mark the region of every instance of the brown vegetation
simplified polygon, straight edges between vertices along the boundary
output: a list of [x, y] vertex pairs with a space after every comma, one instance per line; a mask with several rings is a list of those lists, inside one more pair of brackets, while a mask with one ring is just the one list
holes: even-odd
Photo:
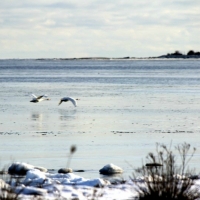
[[152, 199], [157, 200], [192, 200], [196, 199], [200, 197], [200, 193], [196, 190], [192, 189], [193, 181], [190, 177], [194, 171], [190, 170], [188, 166], [188, 162], [190, 161], [193, 156], [196, 149], [194, 148], [191, 153], [191, 148], [189, 144], [185, 143], [175, 147], [175, 149], [178, 153], [180, 157], [181, 164], [179, 165], [177, 164], [177, 160], [174, 153], [171, 150], [171, 146], [169, 149], [166, 145], [157, 144], [156, 154], [150, 153], [148, 154], [147, 158], [150, 163], [159, 163], [161, 164], [156, 166], [152, 165], [144, 166], [135, 170], [134, 179], [139, 175], [145, 177], [143, 184], [136, 182], [138, 187], [139, 197], [140, 200]]

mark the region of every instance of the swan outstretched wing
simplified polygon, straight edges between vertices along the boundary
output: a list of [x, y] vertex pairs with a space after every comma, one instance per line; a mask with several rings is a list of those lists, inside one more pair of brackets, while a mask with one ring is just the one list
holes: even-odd
[[69, 97], [68, 100], [72, 102], [72, 103], [76, 108], [77, 104], [77, 103], [75, 99]]
[[34, 95], [36, 94], [31, 94], [32, 98], [32, 100], [40, 100], [38, 101], [46, 100], [50, 100], [46, 98], [48, 97], [46, 94], [38, 96]]
[[31, 94], [34, 99], [36, 99], [47, 98], [48, 96], [46, 94], [38, 96], [37, 96], [33, 94]]
[[45, 97], [45, 95], [40, 95], [42, 96], [38, 96], [37, 99], [40, 99]]
[[63, 102], [62, 101], [61, 99], [58, 105], [59, 105]]
[[33, 94], [31, 94], [32, 98], [38, 99], [37, 98], [37, 96]]

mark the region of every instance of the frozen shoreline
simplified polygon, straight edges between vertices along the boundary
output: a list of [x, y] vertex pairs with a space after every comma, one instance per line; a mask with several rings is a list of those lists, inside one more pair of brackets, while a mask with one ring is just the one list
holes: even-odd
[[[92, 179], [86, 179], [73, 173], [61, 174], [63, 173], [52, 173], [40, 171], [45, 168], [37, 169], [32, 169], [31, 170], [32, 166], [25, 163], [22, 163], [17, 166], [20, 168], [27, 168], [27, 172], [23, 178], [17, 178], [17, 176], [12, 177], [5, 182], [0, 179], [0, 190], [6, 187], [8, 192], [10, 187], [11, 187], [16, 194], [19, 194], [19, 198], [26, 199], [28, 200], [33, 198], [52, 199], [78, 199], [82, 200], [95, 199], [105, 200], [114, 199], [119, 200], [132, 199], [136, 199], [139, 195], [139, 187], [145, 188], [145, 181], [151, 179], [151, 177], [146, 177], [130, 178], [126, 180], [119, 180], [121, 179], [110, 181], [107, 179], [98, 178]], [[193, 185], [191, 191], [197, 189], [199, 192], [200, 180], [200, 176], [196, 175], [193, 181]], [[177, 175], [177, 180], [182, 179], [183, 176]]]
[[[5, 182], [1, 181], [0, 188], [9, 187], [11, 186], [14, 190], [15, 193], [20, 194], [19, 196], [23, 199], [31, 199], [35, 196], [41, 197], [45, 199], [61, 199], [65, 198], [70, 199], [104, 199], [126, 199], [138, 196], [137, 195], [137, 192], [132, 189], [136, 186], [131, 180], [128, 181], [113, 179], [110, 181], [107, 179], [98, 178], [90, 179], [86, 179], [73, 173], [65, 173], [67, 174], [59, 173], [53, 173], [45, 172], [45, 168], [41, 167], [34, 168], [34, 166], [24, 163], [14, 163], [8, 168], [14, 167], [16, 171], [25, 173], [25, 175], [18, 179], [16, 175], [14, 178], [9, 179], [7, 174], [9, 181]], [[26, 172], [22, 170], [27, 170]]]

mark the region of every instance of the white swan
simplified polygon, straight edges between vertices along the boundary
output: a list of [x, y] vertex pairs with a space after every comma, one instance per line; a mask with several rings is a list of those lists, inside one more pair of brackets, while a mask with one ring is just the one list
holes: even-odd
[[49, 100], [51, 99], [47, 98], [47, 95], [35, 96], [37, 95], [31, 94], [32, 96], [32, 100], [29, 102], [37, 103], [45, 100]]
[[77, 101], [75, 101], [80, 99], [75, 99], [71, 97], [64, 97], [60, 99], [60, 101], [58, 105], [59, 105], [63, 102], [71, 101], [74, 106], [76, 107], [77, 105]]

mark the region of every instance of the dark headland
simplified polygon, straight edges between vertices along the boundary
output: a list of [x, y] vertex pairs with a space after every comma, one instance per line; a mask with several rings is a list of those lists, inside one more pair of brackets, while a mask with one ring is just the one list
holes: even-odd
[[178, 58], [183, 59], [192, 58], [197, 59], [195, 58], [200, 58], [200, 52], [196, 52], [192, 50], [189, 50], [187, 54], [183, 54], [179, 51], [175, 51], [174, 53], [168, 53], [167, 55], [163, 55], [156, 58], [170, 58], [174, 59]]

